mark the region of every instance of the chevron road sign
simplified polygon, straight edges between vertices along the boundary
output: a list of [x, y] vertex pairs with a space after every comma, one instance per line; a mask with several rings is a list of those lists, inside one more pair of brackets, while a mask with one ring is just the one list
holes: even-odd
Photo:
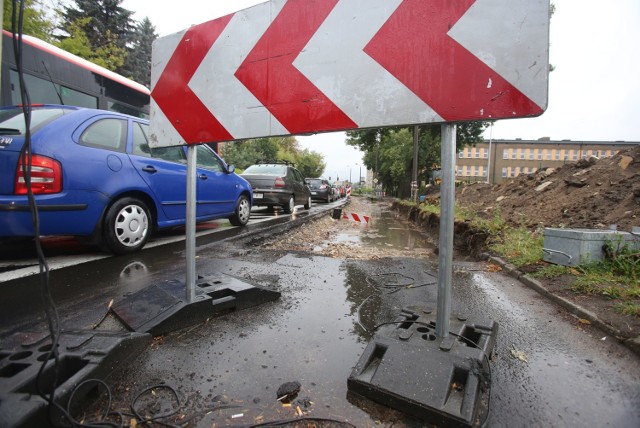
[[151, 144], [156, 147], [384, 126], [530, 117], [541, 115], [547, 107], [549, 28], [549, 0], [272, 0], [159, 39], [153, 44], [151, 120]]

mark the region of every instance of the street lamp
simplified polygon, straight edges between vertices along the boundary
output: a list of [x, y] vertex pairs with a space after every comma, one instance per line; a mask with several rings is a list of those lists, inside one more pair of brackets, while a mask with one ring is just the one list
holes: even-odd
[[355, 166], [358, 166], [358, 163], [355, 163]]

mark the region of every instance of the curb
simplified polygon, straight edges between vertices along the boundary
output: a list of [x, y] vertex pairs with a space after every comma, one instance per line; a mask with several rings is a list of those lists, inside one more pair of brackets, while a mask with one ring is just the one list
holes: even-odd
[[622, 333], [617, 329], [606, 323], [595, 314], [568, 300], [552, 293], [543, 286], [541, 282], [521, 272], [513, 265], [498, 257], [492, 256], [487, 253], [482, 253], [481, 258], [501, 266], [504, 272], [555, 303], [561, 306], [580, 318], [588, 320], [595, 326], [604, 332], [616, 338], [625, 346], [638, 355], [640, 355], [640, 336], [622, 340]]

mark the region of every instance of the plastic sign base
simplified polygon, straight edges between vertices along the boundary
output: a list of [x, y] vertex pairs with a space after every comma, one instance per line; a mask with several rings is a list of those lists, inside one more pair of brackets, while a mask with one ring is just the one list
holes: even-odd
[[267, 302], [276, 300], [280, 297], [280, 293], [250, 284], [222, 273], [201, 278], [197, 283], [196, 297], [193, 302], [186, 302], [186, 288], [184, 283], [176, 280], [169, 281], [146, 288], [130, 296], [114, 305], [112, 309], [118, 318], [132, 331], [149, 333], [156, 336], [190, 326], [204, 321], [214, 315], [218, 315], [259, 305]]
[[435, 332], [436, 316], [430, 311], [413, 308], [404, 308], [395, 323], [381, 327], [368, 345], [348, 379], [349, 391], [440, 426], [453, 426], [464, 427], [479, 426], [487, 414], [491, 382], [489, 361], [496, 339], [498, 325], [494, 322], [472, 322], [463, 317], [451, 317], [451, 334], [444, 338], [437, 337]]

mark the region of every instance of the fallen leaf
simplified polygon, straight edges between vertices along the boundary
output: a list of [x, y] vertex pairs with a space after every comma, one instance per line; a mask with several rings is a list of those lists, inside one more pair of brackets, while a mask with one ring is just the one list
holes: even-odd
[[590, 325], [591, 323], [592, 322], [586, 319], [579, 318], [579, 322], [582, 324]]
[[526, 363], [528, 363], [528, 358], [526, 354], [524, 352], [516, 350], [514, 346], [510, 351], [511, 355], [515, 358]]

